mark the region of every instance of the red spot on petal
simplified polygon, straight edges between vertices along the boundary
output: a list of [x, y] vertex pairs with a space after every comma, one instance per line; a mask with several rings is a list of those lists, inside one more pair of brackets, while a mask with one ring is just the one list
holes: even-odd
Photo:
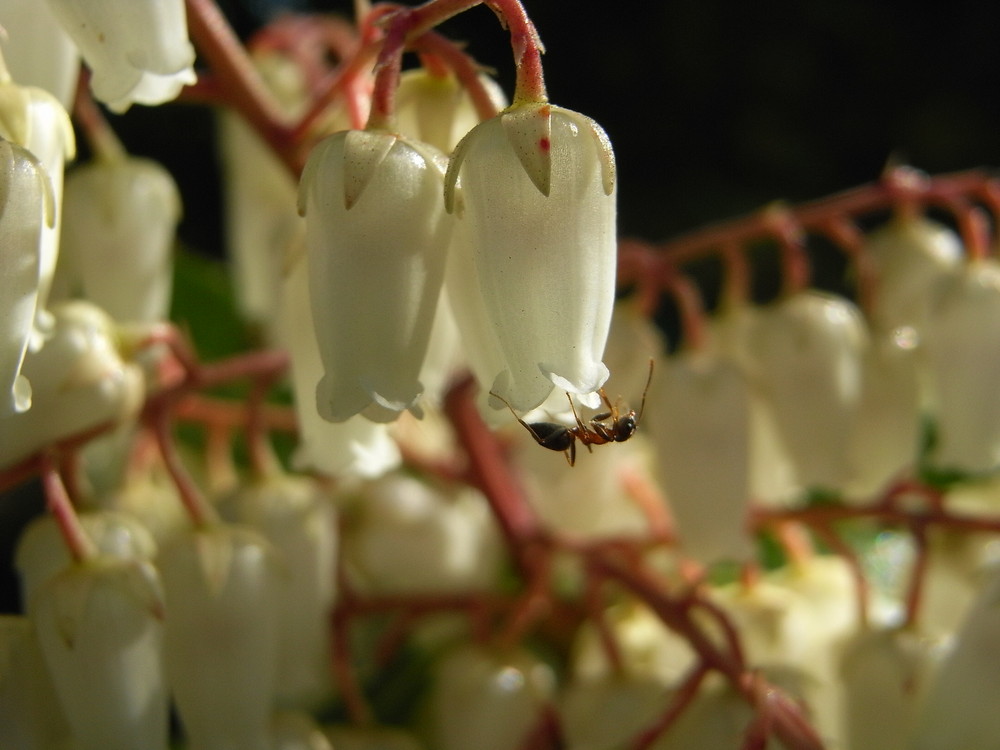
[[551, 146], [549, 138], [543, 138], [539, 140], [539, 146], [542, 151], [548, 152]]

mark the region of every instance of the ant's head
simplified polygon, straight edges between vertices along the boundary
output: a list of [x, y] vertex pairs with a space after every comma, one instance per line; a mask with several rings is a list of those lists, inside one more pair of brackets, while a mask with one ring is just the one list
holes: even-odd
[[620, 418], [614, 423], [613, 430], [614, 442], [625, 442], [634, 434], [637, 428], [638, 419], [634, 411], [630, 411], [628, 415]]

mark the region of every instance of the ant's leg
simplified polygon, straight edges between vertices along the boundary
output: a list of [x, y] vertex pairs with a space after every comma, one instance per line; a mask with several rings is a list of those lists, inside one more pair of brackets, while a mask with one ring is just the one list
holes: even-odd
[[575, 465], [576, 451], [576, 440], [573, 440], [568, 448], [565, 453], [569, 466], [572, 467]]
[[489, 395], [493, 396], [502, 401], [508, 408], [514, 417], [529, 433], [538, 445], [545, 447], [544, 440], [534, 429], [530, 424], [517, 415], [513, 408], [507, 400], [495, 393], [491, 391]]
[[568, 392], [566, 394], [573, 414], [576, 422], [581, 432], [585, 433], [587, 429], [586, 425], [582, 421], [577, 412], [572, 398]]

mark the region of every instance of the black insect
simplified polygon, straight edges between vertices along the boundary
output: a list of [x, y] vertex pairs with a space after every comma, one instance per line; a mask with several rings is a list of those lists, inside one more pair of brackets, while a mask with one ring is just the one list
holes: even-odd
[[510, 403], [494, 392], [490, 394], [506, 404], [519, 423], [527, 429], [537, 444], [552, 451], [563, 451], [570, 466], [575, 464], [577, 440], [587, 447], [588, 451], [592, 451], [591, 445], [601, 445], [612, 442], [624, 442], [630, 439], [635, 432], [641, 419], [653, 371], [653, 360], [650, 358], [649, 371], [638, 415], [633, 409], [622, 415], [616, 403], [612, 403], [602, 387], [598, 392], [602, 401], [609, 411], [595, 415], [589, 422], [583, 422], [577, 412], [571, 396], [567, 392], [567, 397], [577, 426], [568, 426], [558, 423], [542, 422], [528, 423], [517, 415]]

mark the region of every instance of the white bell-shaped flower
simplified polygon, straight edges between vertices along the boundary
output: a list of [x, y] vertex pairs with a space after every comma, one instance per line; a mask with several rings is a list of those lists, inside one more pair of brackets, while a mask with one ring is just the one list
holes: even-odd
[[970, 472], [985, 472], [1000, 466], [1000, 399], [995, 398], [995, 386], [1000, 373], [1000, 264], [991, 259], [971, 263], [944, 284], [932, 309], [924, 339], [931, 405], [936, 431], [936, 440], [931, 456], [935, 465], [942, 468]]
[[27, 149], [40, 162], [51, 184], [52, 200], [55, 210], [54, 219], [43, 228], [40, 249], [39, 291], [36, 306], [36, 330], [30, 347], [37, 349], [51, 328], [51, 316], [45, 311], [59, 252], [59, 245], [64, 163], [75, 156], [75, 140], [69, 116], [63, 106], [52, 94], [42, 89], [18, 84], [11, 79], [2, 55], [0, 57], [0, 136]]
[[441, 750], [514, 750], [524, 746], [525, 738], [538, 721], [545, 706], [552, 697], [555, 681], [551, 668], [524, 650], [494, 651], [475, 645], [467, 644], [456, 648], [444, 655], [436, 666], [433, 685], [430, 691], [428, 714], [429, 746]]
[[51, 10], [64, 29], [73, 39], [92, 73], [91, 86], [94, 96], [116, 112], [124, 112], [134, 103], [154, 105], [174, 99], [184, 85], [193, 84], [196, 79], [192, 66], [196, 55], [187, 35], [186, 14], [183, 0], [106, 0], [96, 3], [85, 0], [48, 0]]
[[344, 558], [352, 575], [352, 582], [362, 591], [386, 594], [449, 594], [492, 590], [498, 581], [502, 559], [499, 531], [483, 497], [472, 489], [450, 496], [413, 478], [390, 475], [370, 485], [358, 504], [345, 512]]
[[804, 488], [841, 490], [848, 474], [847, 450], [861, 391], [861, 358], [867, 343], [867, 330], [857, 308], [846, 299], [808, 290], [785, 298], [762, 310], [752, 335], [750, 348], [778, 428], [791, 455], [798, 477]]
[[994, 709], [1000, 697], [1000, 676], [991, 657], [1000, 647], [1000, 567], [995, 566], [984, 575], [980, 589], [972, 606], [931, 680], [917, 720], [917, 725], [909, 747], [915, 750], [944, 750], [954, 748], [991, 748], [1000, 734], [1000, 713]]
[[660, 361], [647, 406], [646, 420], [657, 452], [663, 482], [684, 554], [706, 564], [722, 559], [746, 561], [754, 557], [754, 547], [747, 528], [747, 508], [750, 496], [750, 387], [745, 376], [733, 363], [710, 352], [684, 352]]
[[[467, 92], [454, 75], [436, 75], [422, 68], [402, 72], [395, 97], [395, 127], [401, 134], [432, 145], [446, 153], [451, 153], [463, 137], [479, 123], [479, 117]], [[490, 78], [481, 74], [480, 79], [498, 111], [508, 106], [503, 90]]]
[[277, 330], [283, 346], [289, 353], [292, 385], [299, 431], [299, 444], [293, 458], [295, 468], [304, 471], [313, 471], [340, 478], [375, 478], [399, 465], [401, 458], [399, 449], [389, 434], [389, 425], [374, 423], [358, 414], [341, 423], [331, 423], [320, 417], [316, 407], [316, 385], [323, 375], [323, 367], [314, 331], [309, 291], [308, 264], [303, 252], [289, 271], [282, 287], [281, 322]]
[[877, 284], [872, 313], [873, 322], [879, 330], [890, 331], [899, 327], [912, 327], [921, 333], [927, 319], [934, 287], [958, 268], [962, 253], [962, 242], [953, 230], [932, 220], [919, 216], [899, 215], [866, 236], [863, 251], [870, 260]]
[[75, 564], [50, 580], [37, 593], [32, 619], [51, 676], [73, 736], [73, 747], [82, 750], [128, 750], [139, 748], [166, 750], [168, 743], [168, 698], [162, 656], [164, 610], [163, 597], [156, 569], [148, 561], [99, 557]]
[[0, 730], [0, 747], [22, 750], [46, 750], [59, 747], [67, 747], [69, 742], [69, 730], [37, 641], [37, 635], [27, 616], [15, 615], [0, 615]]
[[862, 360], [862, 390], [849, 446], [851, 477], [848, 487], [848, 494], [860, 500], [869, 499], [917, 461], [922, 425], [920, 404], [922, 372], [916, 332], [911, 327], [902, 326], [892, 330], [891, 334], [874, 337]]
[[[482, 384], [521, 412], [540, 405], [554, 387], [584, 396], [589, 405], [597, 405], [592, 395], [609, 377], [602, 359], [613, 309], [616, 260], [616, 188], [614, 157], [606, 134], [595, 122], [577, 113], [545, 104], [517, 105], [472, 130], [457, 147], [448, 171], [444, 202], [459, 218], [454, 252], [471, 254], [476, 276], [457, 282], [478, 288], [503, 364], [497, 371], [495, 354], [487, 364], [495, 370]], [[470, 330], [466, 340], [480, 333]], [[494, 398], [495, 408], [505, 408]]]
[[124, 156], [97, 160], [73, 170], [66, 179], [63, 206], [62, 261], [67, 264], [71, 284], [74, 276], [83, 297], [98, 305], [120, 323], [155, 322], [168, 318], [172, 283], [172, 255], [176, 229], [181, 213], [180, 195], [175, 182], [167, 170], [154, 161], [137, 157]]
[[120, 335], [110, 318], [101, 310], [88, 303], [77, 301], [56, 306], [53, 311], [55, 325], [51, 337], [38, 352], [30, 352], [24, 362], [23, 373], [33, 385], [33, 405], [28, 411], [0, 418], [0, 467], [13, 465], [49, 443], [107, 423], [120, 422], [134, 415], [142, 405], [145, 392], [144, 376], [140, 366], [122, 358]]
[[[35, 594], [53, 577], [71, 567], [74, 561], [54, 515], [46, 514], [32, 521], [20, 535], [15, 553], [15, 566], [18, 572], [25, 609], [29, 615], [33, 613]], [[156, 542], [139, 521], [124, 514], [111, 511], [91, 511], [79, 514], [79, 520], [84, 531], [103, 559], [150, 560], [156, 555]]]
[[52, 196], [47, 176], [36, 160], [22, 148], [7, 141], [0, 140], [0, 390], [0, 417], [27, 410], [30, 406], [32, 393], [29, 381], [21, 373], [22, 364], [32, 331], [40, 280], [40, 244], [46, 213], [51, 221], [53, 213]]
[[339, 423], [359, 413], [376, 422], [391, 422], [405, 409], [416, 410], [423, 387], [417, 378], [424, 360], [441, 285], [452, 223], [440, 199], [446, 158], [434, 148], [386, 132], [348, 131], [330, 136], [312, 151], [300, 183], [299, 206], [306, 219], [313, 321], [325, 373], [316, 390], [317, 407], [322, 418]]
[[66, 110], [70, 109], [75, 95], [80, 66], [80, 55], [74, 43], [56, 21], [47, 3], [36, 0], [6, 0], [0, 8], [0, 25], [8, 33], [3, 45], [3, 53], [12, 77], [23, 85], [41, 88], [55, 96]]
[[276, 592], [280, 649], [276, 688], [278, 702], [285, 706], [318, 707], [331, 692], [329, 619], [336, 596], [337, 516], [332, 500], [312, 478], [276, 473], [241, 487], [224, 505], [233, 521], [253, 528], [264, 536], [276, 549], [284, 572]]
[[270, 544], [258, 534], [246, 528], [219, 524], [180, 533], [161, 553], [156, 561], [162, 577], [168, 611], [164, 639], [166, 667], [171, 689], [191, 750], [214, 750], [224, 748], [247, 750], [270, 750], [270, 719], [273, 708], [275, 671], [277, 667], [278, 638], [276, 590], [280, 579], [280, 565]]

